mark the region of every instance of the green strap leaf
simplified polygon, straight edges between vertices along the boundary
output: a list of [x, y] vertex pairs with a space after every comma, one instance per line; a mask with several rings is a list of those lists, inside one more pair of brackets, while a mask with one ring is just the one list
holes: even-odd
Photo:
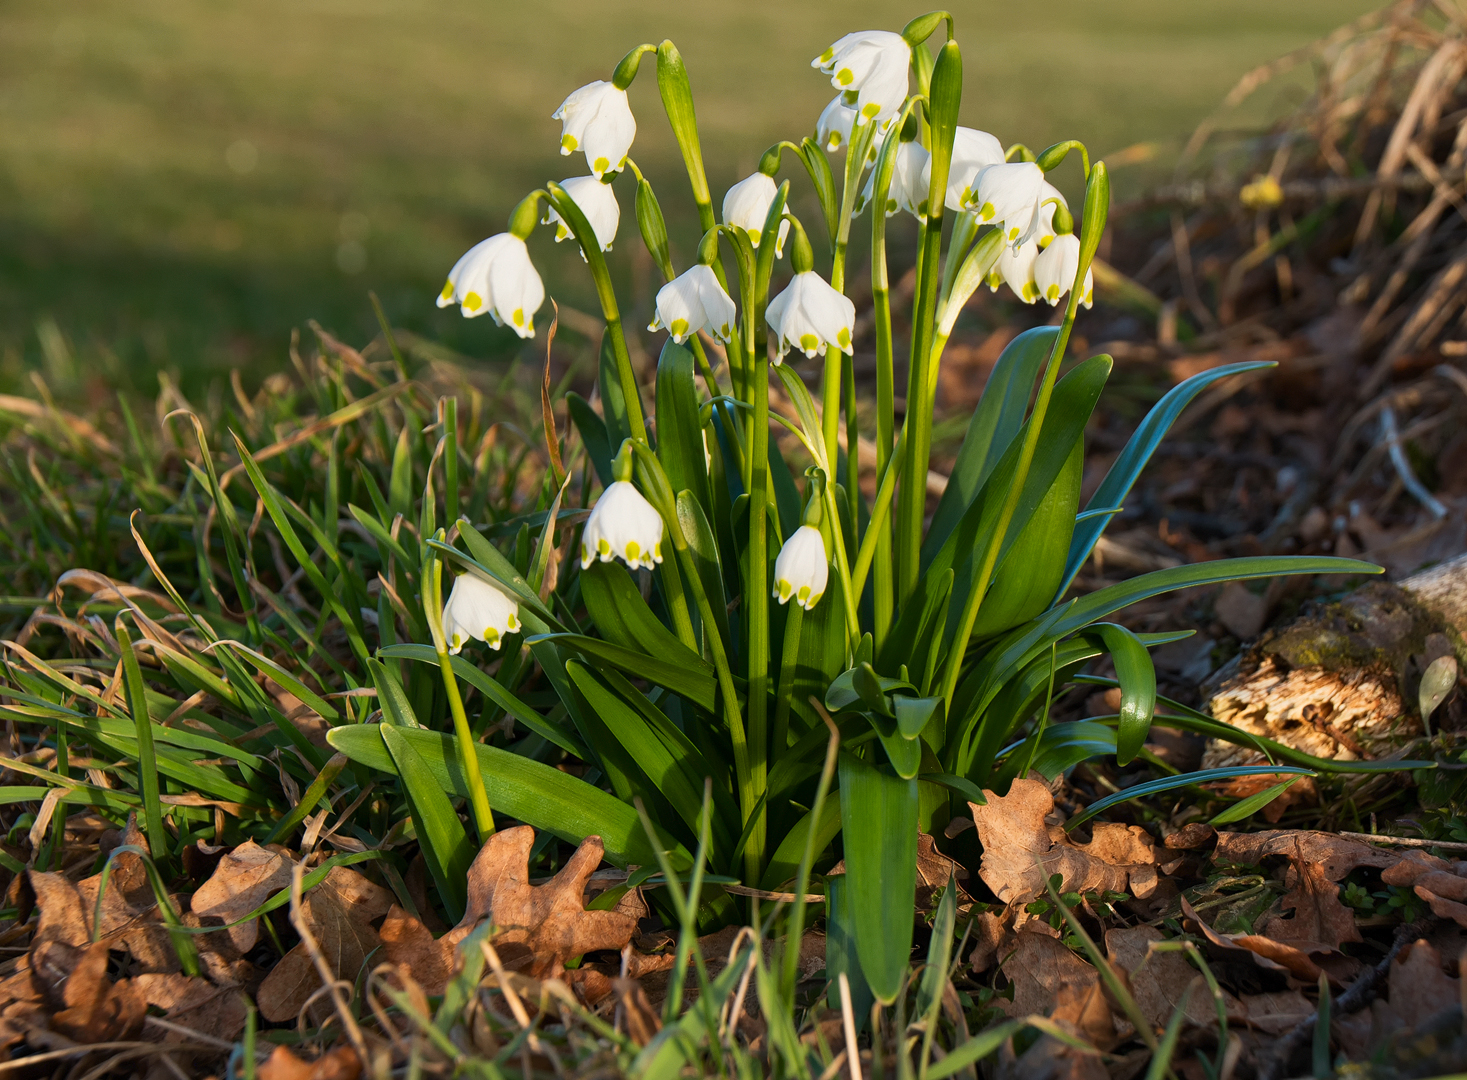
[[1241, 766], [1203, 770], [1171, 776], [1133, 786], [1096, 801], [1065, 823], [1065, 829], [1070, 830], [1113, 806], [1139, 798], [1219, 780], [1258, 775], [1293, 774], [1312, 776], [1316, 775], [1313, 771], [1296, 766], [1261, 765], [1257, 766]]
[[1143, 746], [1151, 724], [1156, 702], [1156, 673], [1146, 646], [1128, 629], [1115, 623], [1098, 623], [1095, 628], [1113, 660], [1122, 694], [1116, 744], [1117, 765], [1125, 766], [1130, 763]]
[[462, 918], [467, 904], [467, 877], [475, 851], [457, 814], [439, 782], [422, 758], [404, 736], [405, 729], [383, 723], [378, 729], [402, 783], [422, 854], [450, 918], [455, 922]]
[[[575, 845], [589, 835], [601, 836], [608, 860], [618, 866], [655, 864], [656, 857], [634, 809], [601, 789], [543, 763], [481, 743], [475, 747], [489, 801], [496, 810]], [[458, 751], [451, 736], [433, 731], [400, 729], [401, 736], [417, 752], [441, 789], [456, 797], [468, 798], [469, 790], [458, 761]], [[328, 743], [360, 764], [387, 774], [397, 774], [396, 765], [384, 742], [379, 725], [349, 725], [332, 729], [327, 736]], [[691, 867], [692, 857], [684, 846], [673, 840], [664, 839], [677, 868]]]

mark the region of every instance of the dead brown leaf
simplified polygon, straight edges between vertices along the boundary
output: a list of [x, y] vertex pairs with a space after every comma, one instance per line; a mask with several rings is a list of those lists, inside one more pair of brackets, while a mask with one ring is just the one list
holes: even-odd
[[1261, 967], [1285, 972], [1304, 982], [1316, 982], [1323, 971], [1304, 950], [1258, 934], [1219, 934], [1201, 919], [1183, 897], [1180, 904], [1187, 919], [1196, 924], [1211, 943], [1226, 953], [1245, 954]]
[[1012, 1001], [995, 998], [994, 1005], [1013, 1017], [1035, 1014], [1048, 1015], [1053, 1011], [1063, 988], [1073, 987], [1070, 998], [1072, 1004], [1090, 990], [1099, 988], [1099, 973], [1053, 936], [1026, 927], [1015, 934], [1000, 956], [1000, 969], [1012, 985], [1014, 991]]
[[[244, 1029], [247, 1012], [246, 1002], [237, 987], [217, 986], [205, 979], [178, 974], [148, 973], [137, 976], [131, 980], [141, 993], [147, 1005], [162, 1009], [170, 1022], [225, 1041], [234, 1041]], [[169, 1032], [164, 1034], [165, 1041], [182, 1040], [184, 1036]]]
[[277, 1046], [271, 1055], [257, 1070], [258, 1080], [357, 1080], [361, 1073], [361, 1062], [354, 1050], [346, 1046], [339, 1046], [329, 1051], [316, 1061], [308, 1062], [301, 1059], [285, 1046]]
[[1143, 828], [1114, 824], [1096, 825], [1090, 845], [1075, 845], [1061, 827], [1047, 825], [1045, 818], [1054, 811], [1054, 801], [1047, 785], [1035, 779], [1015, 779], [1007, 796], [986, 791], [987, 805], [969, 804], [984, 848], [979, 876], [1005, 904], [1024, 904], [1044, 893], [1049, 877], [1059, 873], [1064, 891], [1131, 891], [1140, 898], [1149, 895], [1157, 883], [1154, 848]]
[[599, 837], [586, 837], [568, 862], [552, 879], [539, 887], [528, 884], [528, 859], [535, 835], [531, 826], [521, 826], [495, 833], [478, 853], [468, 873], [468, 904], [464, 918], [448, 936], [460, 941], [481, 920], [488, 917], [498, 929], [494, 944], [523, 945], [529, 952], [526, 973], [536, 978], [559, 977], [568, 958], [599, 950], [619, 950], [630, 942], [638, 917], [624, 908], [608, 911], [585, 911], [584, 903], [585, 883], [603, 859], [604, 849]]
[[641, 983], [634, 978], [616, 979], [613, 987], [625, 1023], [628, 1036], [639, 1046], [645, 1047], [661, 1030], [661, 1019], [654, 1010]]
[[1383, 869], [1395, 865], [1403, 856], [1359, 841], [1324, 832], [1292, 830], [1270, 830], [1256, 833], [1219, 832], [1214, 856], [1215, 861], [1255, 866], [1268, 856], [1288, 856], [1304, 862], [1318, 864], [1326, 880], [1338, 883], [1352, 870], [1361, 866]]
[[[1150, 943], [1166, 940], [1164, 935], [1153, 927], [1143, 925], [1133, 928], [1119, 928], [1106, 931], [1105, 943], [1110, 961], [1127, 972], [1133, 996], [1145, 1016], [1157, 1027], [1165, 1027], [1178, 1005], [1187, 999], [1186, 1014], [1191, 1023], [1201, 1026], [1215, 1025], [1218, 1013], [1209, 993], [1194, 990], [1188, 997], [1188, 990], [1198, 973], [1180, 952], [1151, 952]], [[1224, 990], [1224, 999], [1230, 1013], [1239, 1006], [1236, 1000]]]
[[412, 977], [429, 996], [441, 995], [453, 971], [453, 953], [456, 943], [446, 937], [435, 940], [423, 922], [394, 904], [378, 932], [388, 960], [407, 967]]
[[1245, 1023], [1254, 1028], [1269, 1034], [1282, 1035], [1316, 1012], [1315, 1006], [1296, 989], [1276, 992], [1240, 995], [1236, 1014], [1230, 1006], [1228, 1014], [1229, 1021]]
[[1273, 917], [1264, 927], [1265, 935], [1279, 941], [1291, 942], [1310, 952], [1305, 943], [1317, 943], [1336, 951], [1345, 942], [1359, 943], [1363, 940], [1356, 926], [1354, 914], [1338, 899], [1339, 886], [1328, 880], [1320, 864], [1296, 859], [1292, 861], [1293, 887], [1281, 900], [1281, 907], [1294, 912], [1293, 918]]
[[[349, 869], [333, 867], [325, 879], [302, 897], [302, 917], [306, 919], [330, 969], [340, 978], [354, 983], [369, 958], [382, 944], [370, 922], [384, 914], [390, 904], [390, 894]], [[262, 1015], [273, 1022], [293, 1021], [310, 996], [322, 985], [319, 974], [305, 945], [300, 943], [284, 955], [262, 982], [256, 999]]]
[[[217, 917], [227, 924], [235, 921], [257, 908], [272, 895], [290, 884], [291, 862], [280, 852], [259, 846], [249, 839], [221, 858], [213, 873], [193, 894], [190, 905], [194, 913], [204, 918]], [[259, 937], [258, 918], [226, 931], [240, 953], [250, 952]]]
[[57, 1010], [50, 1019], [51, 1029], [77, 1042], [92, 1043], [131, 1038], [141, 1030], [147, 1007], [140, 990], [128, 979], [115, 984], [107, 977], [108, 945], [100, 941], [80, 950], [57, 942], [45, 943], [37, 953], [37, 965], [56, 975], [65, 964], [63, 977], [50, 980], [48, 998]]

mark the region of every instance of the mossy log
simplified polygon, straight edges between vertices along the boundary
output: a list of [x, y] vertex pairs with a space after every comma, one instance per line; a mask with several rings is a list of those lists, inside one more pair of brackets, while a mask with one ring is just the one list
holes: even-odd
[[[1207, 709], [1215, 718], [1319, 757], [1338, 759], [1388, 758], [1424, 732], [1417, 701], [1422, 672], [1437, 657], [1455, 656], [1461, 669], [1467, 661], [1467, 559], [1465, 555], [1396, 583], [1373, 581], [1333, 603], [1313, 604], [1292, 621], [1268, 631], [1215, 673], [1201, 688]], [[1209, 744], [1202, 763], [1209, 768], [1261, 761], [1258, 753], [1215, 740]], [[1433, 728], [1450, 730], [1467, 726], [1467, 710], [1454, 692], [1433, 715]]]

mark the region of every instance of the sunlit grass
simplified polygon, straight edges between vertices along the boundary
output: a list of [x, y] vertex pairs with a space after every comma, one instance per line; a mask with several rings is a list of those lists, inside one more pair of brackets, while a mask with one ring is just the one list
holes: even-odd
[[[555, 156], [557, 128], [548, 115], [570, 88], [605, 74], [605, 57], [644, 40], [676, 39], [691, 67], [714, 191], [753, 168], [759, 148], [811, 124], [831, 90], [807, 63], [826, 43], [854, 25], [898, 26], [917, 10], [882, 3], [705, 5], [668, 3], [448, 6], [393, 0], [367, 4], [193, 4], [175, 0], [81, 0], [74, 4], [12, 7], [0, 21], [0, 381], [15, 386], [24, 367], [43, 360], [36, 320], [49, 312], [91, 367], [108, 362], [107, 350], [152, 393], [151, 369], [162, 364], [193, 374], [259, 357], [280, 366], [287, 329], [312, 317], [358, 338], [374, 326], [364, 291], [375, 287], [395, 321], [482, 357], [511, 345], [487, 324], [437, 316], [430, 301], [446, 270], [465, 247], [495, 229], [524, 187], [580, 168]], [[1101, 154], [1144, 140], [1159, 143], [1159, 158], [1119, 175], [1120, 194], [1161, 172], [1177, 144], [1246, 68], [1301, 44], [1373, 5], [1367, 0], [1190, 0], [1063, 0], [1043, 5], [956, 5], [959, 29], [984, 44], [968, 53], [963, 121], [1034, 145], [1083, 129]], [[634, 154], [664, 186], [682, 183], [652, 85], [632, 90], [642, 127]], [[553, 292], [572, 303], [591, 301], [580, 273], [562, 273], [541, 254]], [[626, 227], [613, 259], [620, 275], [629, 273], [632, 232]]]

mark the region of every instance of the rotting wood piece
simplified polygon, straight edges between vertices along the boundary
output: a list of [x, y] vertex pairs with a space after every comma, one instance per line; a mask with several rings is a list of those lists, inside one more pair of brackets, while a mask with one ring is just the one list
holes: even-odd
[[[1216, 719], [1318, 757], [1349, 760], [1385, 758], [1423, 732], [1415, 700], [1422, 672], [1433, 659], [1450, 654], [1467, 661], [1467, 555], [1395, 583], [1371, 582], [1335, 603], [1315, 605], [1293, 621], [1269, 631], [1222, 668], [1202, 687], [1206, 708]], [[1252, 763], [1263, 759], [1257, 752], [1217, 740], [1209, 742], [1202, 765], [1207, 768]], [[1450, 699], [1436, 715], [1434, 727], [1457, 727], [1463, 710], [1459, 702]]]

